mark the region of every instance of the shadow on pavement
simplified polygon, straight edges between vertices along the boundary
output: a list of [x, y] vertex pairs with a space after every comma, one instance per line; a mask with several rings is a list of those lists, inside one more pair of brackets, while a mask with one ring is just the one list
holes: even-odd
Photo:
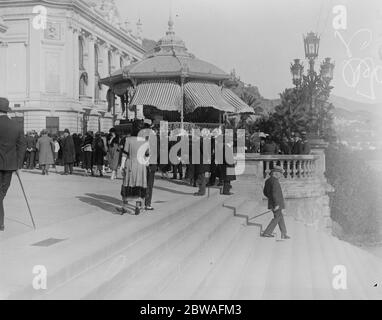
[[[109, 212], [113, 214], [118, 214], [115, 203], [115, 198], [110, 198], [113, 199], [112, 205], [108, 200], [106, 200], [101, 198], [97, 195], [93, 195], [97, 197], [89, 196], [80, 196], [76, 197], [76, 198], [85, 203], [92, 206], [97, 207], [107, 212]], [[119, 206], [121, 203], [121, 201], [118, 201]]]
[[195, 193], [193, 192], [184, 192], [168, 188], [157, 186], [154, 185], [154, 189], [156, 189], [169, 192], [170, 193], [177, 194], [188, 195], [192, 195]]
[[25, 226], [33, 230], [33, 226], [20, 221], [12, 218], [6, 217], [5, 216], [5, 220], [12, 221], [12, 222], [20, 224]]
[[116, 205], [121, 205], [121, 199], [105, 195], [96, 194], [90, 193], [86, 193], [85, 195], [92, 198], [102, 200], [106, 202], [112, 203]]

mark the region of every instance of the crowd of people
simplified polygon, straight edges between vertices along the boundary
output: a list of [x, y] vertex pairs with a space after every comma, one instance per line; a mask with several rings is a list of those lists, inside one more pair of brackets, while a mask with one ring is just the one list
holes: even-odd
[[26, 150], [24, 160], [24, 169], [33, 169], [37, 168], [41, 169], [43, 175], [48, 175], [50, 166], [56, 169], [56, 165], [64, 165], [64, 170], [63, 175], [72, 175], [75, 167], [79, 167], [85, 170], [85, 175], [91, 174], [93, 176], [98, 173], [102, 177], [107, 170], [112, 172], [112, 179], [115, 179], [117, 175], [117, 168], [119, 157], [117, 150], [119, 149], [119, 139], [113, 127], [108, 134], [101, 132], [97, 132], [94, 134], [91, 130], [84, 135], [80, 134], [71, 134], [67, 128], [60, 136], [49, 134], [47, 130], [42, 130], [39, 135], [34, 131], [28, 132], [25, 137], [26, 143]]
[[[278, 154], [287, 155], [303, 155], [310, 154], [310, 146], [308, 141], [306, 132], [302, 131], [301, 134], [297, 132], [292, 132], [289, 138], [285, 136], [281, 139], [277, 139], [268, 134], [262, 133], [255, 133], [252, 137], [248, 137], [246, 141], [246, 146], [247, 152], [251, 152], [258, 153], [266, 155], [274, 155]], [[275, 142], [279, 140], [279, 143]]]
[[[230, 195], [232, 186], [231, 181], [236, 179], [235, 175], [229, 173], [229, 169], [234, 167], [233, 156], [230, 162], [224, 158], [223, 164], [215, 160], [215, 136], [208, 130], [202, 130], [202, 137], [209, 139], [212, 147], [209, 161], [205, 162], [203, 143], [204, 139], [200, 139], [200, 160], [196, 165], [191, 161], [194, 137], [189, 133], [189, 147], [188, 162], [179, 150], [175, 160], [171, 159], [162, 164], [160, 156], [164, 145], [158, 145], [157, 159], [153, 162], [148, 160], [153, 157], [150, 153], [148, 138], [142, 140], [138, 136], [141, 129], [150, 129], [159, 137], [159, 126], [153, 126], [150, 120], [134, 121], [132, 129], [127, 135], [118, 135], [115, 128], [111, 128], [108, 133], [88, 131], [85, 135], [72, 133], [67, 129], [60, 135], [50, 135], [46, 130], [42, 130], [39, 136], [35, 131], [28, 132], [25, 138], [26, 142], [26, 148], [24, 162], [24, 169], [35, 169], [37, 165], [43, 175], [49, 175], [50, 165], [57, 170], [56, 165], [60, 165], [64, 167], [63, 175], [72, 175], [75, 167], [81, 168], [84, 175], [103, 177], [106, 173], [110, 173], [110, 179], [116, 180], [120, 171], [122, 178], [121, 196], [123, 205], [117, 210], [122, 214], [128, 212], [129, 201], [136, 200], [136, 213], [142, 209], [153, 210], [151, 203], [155, 174], [159, 171], [163, 179], [180, 180], [187, 180], [191, 186], [198, 188], [194, 196], [205, 196], [207, 187], [217, 186], [221, 188], [221, 194]], [[310, 154], [310, 148], [305, 132], [300, 133], [293, 133], [290, 139], [284, 138], [278, 145], [270, 135], [262, 133], [258, 134], [259, 142], [250, 151], [265, 155], [286, 154]], [[172, 147], [182, 139], [182, 134], [171, 139], [166, 147], [169, 155]], [[225, 156], [233, 153], [233, 144], [223, 142], [223, 149], [232, 148], [231, 153], [224, 152]], [[138, 155], [142, 147], [147, 151], [144, 155]], [[146, 159], [138, 159], [142, 156]]]
[[[26, 147], [24, 162], [24, 168], [30, 170], [38, 168], [42, 175], [49, 175], [49, 170], [51, 166], [57, 171], [57, 164], [65, 167], [61, 175], [72, 175], [75, 167], [80, 168], [85, 177], [89, 175], [103, 177], [106, 173], [110, 173], [110, 179], [115, 180], [118, 176], [118, 172], [122, 174], [123, 184], [121, 190], [123, 207], [119, 210], [121, 214], [127, 213], [128, 202], [135, 198], [139, 211], [143, 207], [147, 210], [153, 210], [151, 203], [154, 182], [156, 172], [160, 172], [163, 179], [180, 180], [187, 180], [191, 186], [198, 188], [194, 196], [205, 196], [207, 187], [216, 186], [221, 187], [222, 194], [227, 195], [231, 194], [231, 182], [236, 177], [227, 173], [227, 169], [231, 167], [233, 162], [215, 163], [213, 149], [210, 160], [207, 164], [203, 157], [204, 150], [202, 141], [200, 145], [200, 161], [196, 164], [188, 163], [180, 153], [175, 162], [170, 159], [166, 163], [161, 163], [160, 155], [162, 146], [158, 145], [157, 162], [148, 163], [147, 159], [151, 156], [149, 151], [145, 154], [146, 160], [140, 162], [138, 153], [143, 144], [148, 143], [148, 139], [143, 141], [137, 136], [141, 129], [151, 129], [159, 138], [159, 127], [151, 125], [151, 120], [135, 121], [131, 132], [124, 136], [119, 136], [115, 128], [111, 128], [107, 134], [100, 132], [94, 133], [90, 131], [84, 135], [72, 133], [67, 129], [60, 135], [50, 135], [47, 130], [42, 130], [39, 135], [34, 131], [28, 132], [25, 137]], [[173, 146], [180, 140], [181, 135], [174, 139], [171, 139], [168, 144], [168, 155]], [[189, 134], [189, 153], [188, 157], [191, 157], [192, 151], [193, 137]], [[210, 139], [214, 139], [213, 135], [209, 137]]]

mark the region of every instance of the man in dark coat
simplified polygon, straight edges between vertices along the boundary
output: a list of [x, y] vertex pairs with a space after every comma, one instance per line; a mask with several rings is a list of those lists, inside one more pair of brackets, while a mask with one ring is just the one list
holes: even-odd
[[[194, 193], [195, 196], [204, 196], [206, 193], [207, 178], [206, 175], [210, 170], [211, 158], [211, 154], [204, 154], [203, 146], [207, 141], [210, 137], [209, 138], [208, 134], [206, 129], [204, 133], [202, 130], [202, 135], [200, 138], [200, 163], [195, 165], [195, 175], [197, 176], [196, 183], [197, 187], [198, 185], [198, 192]], [[196, 141], [193, 141], [193, 143], [197, 143], [197, 139]]]
[[306, 133], [304, 130], [301, 134], [301, 145], [300, 154], [306, 155], [310, 154], [311, 150], [310, 144], [308, 140], [307, 139]]
[[287, 231], [283, 215], [283, 212], [285, 208], [283, 195], [279, 180], [285, 171], [279, 166], [274, 166], [271, 172], [271, 177], [266, 180], [263, 192], [268, 199], [268, 209], [271, 209], [273, 211], [274, 217], [261, 236], [266, 237], [274, 237], [273, 232], [276, 226], [279, 225], [280, 230], [282, 239], [287, 239], [291, 238], [287, 235]]
[[75, 161], [75, 153], [76, 155], [74, 142], [69, 130], [65, 128], [64, 133], [64, 137], [62, 141], [62, 154], [64, 166], [64, 175], [73, 174], [73, 165]]
[[31, 170], [35, 168], [35, 167], [36, 145], [37, 141], [35, 138], [34, 134], [31, 132], [30, 131], [26, 137], [26, 169], [31, 169]]
[[[150, 211], [154, 209], [151, 204], [152, 200], [153, 190], [155, 179], [155, 174], [158, 168], [158, 164], [160, 160], [160, 138], [158, 133], [154, 131], [156, 134], [156, 139], [152, 139], [151, 143], [154, 143], [154, 140], [156, 140], [156, 155], [153, 151], [151, 145], [148, 156], [150, 157], [150, 162], [147, 168], [147, 187], [145, 199], [145, 209]], [[151, 129], [151, 122], [146, 119], [144, 129]], [[148, 135], [147, 139], [150, 144], [150, 138]]]
[[0, 98], [0, 231], [4, 231], [4, 212], [3, 201], [10, 185], [13, 172], [22, 168], [26, 147], [25, 138], [22, 131], [17, 123], [8, 118], [7, 113], [11, 111], [9, 107], [9, 101], [5, 98]]
[[221, 167], [221, 178], [223, 182], [222, 194], [225, 195], [229, 195], [233, 194], [230, 191], [232, 187], [231, 182], [232, 181], [236, 180], [236, 176], [234, 173], [235, 164], [234, 163], [234, 150], [233, 141], [224, 141], [223, 151], [224, 157], [224, 162], [222, 166]]

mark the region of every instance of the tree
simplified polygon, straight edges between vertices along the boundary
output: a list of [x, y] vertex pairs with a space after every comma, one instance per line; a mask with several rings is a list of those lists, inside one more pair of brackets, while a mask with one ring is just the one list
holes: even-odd
[[334, 106], [328, 102], [332, 87], [330, 86], [328, 81], [317, 78], [312, 89], [312, 84], [306, 80], [301, 87], [289, 88], [285, 89], [280, 95], [281, 100], [280, 104], [276, 106], [273, 112], [268, 116], [263, 118], [258, 124], [263, 132], [267, 133], [273, 136], [276, 141], [280, 141], [284, 137], [290, 138], [293, 131], [299, 133], [304, 131], [308, 133], [312, 133], [318, 137], [328, 141], [332, 141], [334, 137], [333, 120], [333, 112]]

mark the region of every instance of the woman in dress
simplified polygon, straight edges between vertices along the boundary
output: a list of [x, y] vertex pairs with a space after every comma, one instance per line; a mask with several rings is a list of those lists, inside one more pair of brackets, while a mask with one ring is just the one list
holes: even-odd
[[93, 176], [93, 170], [92, 157], [93, 151], [92, 147], [93, 143], [93, 136], [91, 132], [87, 132], [85, 136], [84, 141], [81, 148], [83, 152], [83, 167], [85, 170], [85, 175], [88, 175], [90, 172]]
[[126, 138], [125, 145], [122, 152], [121, 168], [123, 177], [123, 183], [121, 189], [121, 193], [123, 205], [120, 211], [122, 215], [127, 212], [128, 201], [138, 199], [135, 213], [139, 214], [141, 208], [146, 195], [147, 183], [147, 173], [149, 142], [144, 138], [137, 137], [141, 126], [136, 122], [133, 127], [131, 136]]
[[117, 178], [117, 173], [119, 158], [119, 138], [117, 134], [116, 133], [116, 129], [112, 127], [109, 131], [109, 134], [107, 138], [108, 150], [108, 157], [109, 167], [112, 171], [111, 177], [111, 181]]

